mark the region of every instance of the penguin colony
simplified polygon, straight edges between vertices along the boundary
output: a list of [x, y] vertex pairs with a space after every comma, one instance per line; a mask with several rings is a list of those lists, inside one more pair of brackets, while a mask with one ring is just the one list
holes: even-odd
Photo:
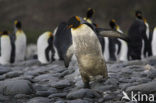
[[[96, 11], [90, 8], [86, 12], [86, 17], [83, 18], [79, 16], [74, 16], [66, 22], [64, 21], [59, 24], [56, 28], [53, 33], [49, 31], [47, 31], [40, 35], [37, 41], [37, 55], [38, 61], [42, 64], [47, 64], [52, 62], [56, 59], [65, 61], [64, 62], [65, 67], [68, 67], [72, 58], [74, 54], [78, 63], [79, 69], [85, 88], [90, 88], [90, 81], [97, 76], [101, 76], [104, 78], [108, 77], [107, 69], [105, 61], [123, 61], [140, 59], [155, 55], [156, 55], [156, 27], [154, 28], [153, 33], [150, 32], [149, 25], [146, 18], [143, 15], [141, 11], [136, 11], [135, 16], [137, 17], [131, 25], [128, 31], [128, 34], [124, 34], [124, 33], [120, 28], [115, 19], [109, 20], [109, 25], [111, 29], [98, 28], [97, 24], [93, 20], [93, 15]], [[19, 62], [25, 60], [26, 53], [27, 41], [26, 35], [23, 30], [21, 21], [15, 20], [14, 23], [14, 31], [15, 32], [11, 33], [5, 30], [2, 32], [0, 32], [0, 64], [5, 65]]]

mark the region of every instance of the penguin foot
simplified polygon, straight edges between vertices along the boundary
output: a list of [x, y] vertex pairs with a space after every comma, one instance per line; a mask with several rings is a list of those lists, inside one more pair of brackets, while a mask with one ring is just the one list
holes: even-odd
[[84, 83], [84, 88], [86, 88], [90, 89], [90, 87], [89, 83]]
[[67, 69], [69, 67], [69, 63], [68, 63], [65, 61], [64, 60], [64, 64]]

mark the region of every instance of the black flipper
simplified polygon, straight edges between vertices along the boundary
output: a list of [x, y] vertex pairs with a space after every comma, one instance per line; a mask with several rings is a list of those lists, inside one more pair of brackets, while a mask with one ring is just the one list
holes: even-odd
[[13, 34], [9, 34], [9, 35], [11, 42], [11, 50], [10, 63], [14, 63], [15, 61], [15, 51], [16, 50], [15, 47], [16, 49], [15, 44], [16, 37], [14, 32]]
[[52, 61], [56, 60], [54, 58], [55, 52], [53, 46], [53, 37], [51, 36], [48, 40], [48, 46], [45, 51], [45, 56], [47, 60], [47, 61], [51, 61], [50, 60], [49, 52], [51, 52], [51, 56], [52, 54], [51, 59]]

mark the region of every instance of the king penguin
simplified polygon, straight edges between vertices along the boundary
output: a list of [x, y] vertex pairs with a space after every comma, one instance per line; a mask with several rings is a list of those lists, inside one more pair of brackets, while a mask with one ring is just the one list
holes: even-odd
[[[79, 69], [81, 76], [82, 79], [84, 83], [84, 87], [89, 88], [90, 86], [89, 84], [90, 80], [96, 76], [97, 76], [101, 75], [103, 78], [107, 78], [108, 76], [107, 68], [104, 60], [101, 48], [101, 45], [98, 39], [96, 32], [88, 25], [84, 23], [85, 24], [81, 24], [80, 22], [80, 18], [77, 16], [73, 16], [75, 17], [70, 18], [68, 22], [68, 27], [72, 28], [71, 31], [73, 43], [74, 52], [76, 56], [78, 63]], [[99, 35], [105, 37], [103, 36], [107, 36], [111, 37], [112, 36], [117, 37], [121, 37], [120, 33], [119, 33], [112, 31], [100, 31], [98, 30]]]
[[[93, 15], [95, 14], [95, 10], [91, 8], [88, 8], [87, 12], [86, 12], [86, 17], [83, 18], [86, 21], [86, 23], [89, 23], [92, 27], [93, 30], [95, 30], [95, 28], [97, 28], [98, 26], [96, 23], [93, 22]], [[99, 39], [102, 48], [102, 53], [104, 53], [104, 44], [105, 42], [103, 37], [98, 36], [98, 39]], [[81, 20], [81, 23], [84, 23], [84, 22], [82, 22], [82, 20]], [[81, 18], [80, 19], [81, 19]], [[98, 35], [98, 34], [97, 35]]]
[[22, 23], [20, 21], [16, 20], [14, 21], [15, 27], [15, 45], [16, 49], [15, 52], [16, 50], [15, 56], [15, 60], [16, 62], [21, 61], [25, 59], [26, 51], [26, 47], [27, 39], [25, 34], [23, 30], [22, 29]]
[[156, 56], [156, 26], [153, 31], [152, 46], [152, 52], [153, 56]]
[[[116, 57], [117, 60], [122, 61], [127, 61], [128, 46], [126, 41], [123, 40], [118, 38], [110, 38], [110, 44], [111, 44], [113, 45], [109, 45], [109, 50], [110, 50], [109, 53], [114, 53], [111, 55], [110, 56], [114, 55], [112, 56]], [[112, 19], [109, 24], [110, 24], [110, 27], [115, 30], [121, 33], [122, 33], [124, 32], [120, 29], [119, 24], [118, 26], [115, 19]], [[114, 52], [110, 51], [113, 50], [114, 50]], [[110, 49], [111, 47], [113, 49]]]
[[8, 31], [3, 31], [2, 35], [1, 33], [0, 42], [0, 48], [1, 52], [0, 59], [0, 64], [4, 65], [9, 64], [10, 64], [11, 58], [11, 54], [12, 48], [11, 41]]
[[142, 53], [143, 47], [143, 43], [141, 42], [146, 42], [147, 40], [146, 31], [146, 27], [143, 20], [142, 12], [140, 11], [136, 11], [135, 16], [136, 14], [136, 18], [135, 20], [130, 27], [128, 31], [128, 40], [129, 38], [128, 45], [128, 59], [131, 60], [141, 59], [143, 54]]
[[53, 37], [52, 32], [47, 31], [47, 32], [44, 33], [40, 35], [37, 41], [37, 51], [38, 59], [41, 64], [47, 64], [55, 60], [54, 57], [55, 52], [53, 46]]
[[147, 41], [143, 42], [144, 46], [143, 51], [144, 57], [147, 57], [152, 56], [152, 48], [151, 44], [152, 38], [152, 33], [150, 31], [149, 25], [146, 18], [143, 18], [144, 24], [145, 22], [146, 29], [146, 33]]
[[103, 58], [102, 53], [101, 46], [96, 34], [95, 33], [89, 26], [85, 24], [81, 24], [80, 22], [80, 18], [77, 16], [73, 17], [68, 21], [69, 28], [70, 27], [72, 28], [71, 31], [73, 43], [74, 51], [75, 54], [78, 62], [79, 68], [80, 73], [83, 81], [84, 83], [84, 87], [89, 88], [90, 76], [102, 75], [105, 79], [108, 75], [106, 65]]
[[88, 23], [93, 24], [92, 20], [93, 21], [92, 19], [94, 12], [95, 14], [95, 10], [91, 8], [88, 8], [86, 15], [86, 17], [84, 17], [84, 21], [85, 19]]
[[72, 42], [71, 29], [66, 26], [68, 26], [66, 22], [61, 22], [57, 28], [56, 30], [55, 28], [54, 41], [54, 48], [56, 53], [55, 54], [55, 58], [58, 54], [59, 59], [64, 61], [65, 67], [68, 67], [70, 62], [73, 55], [73, 47]]

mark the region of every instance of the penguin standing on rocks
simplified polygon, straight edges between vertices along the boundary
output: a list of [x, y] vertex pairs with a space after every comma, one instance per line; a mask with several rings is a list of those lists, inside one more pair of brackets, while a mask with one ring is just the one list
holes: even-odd
[[156, 56], [156, 26], [153, 31], [152, 46], [152, 52], [153, 56]]
[[[85, 16], [84, 19], [87, 23], [91, 24], [91, 25], [93, 29], [97, 28], [97, 24], [94, 23], [92, 17], [93, 19], [93, 15], [95, 12], [95, 10], [91, 8], [88, 8], [88, 10], [86, 14], [86, 18]], [[104, 53], [104, 42], [105, 42], [103, 37], [98, 36], [98, 38], [100, 42], [102, 49], [102, 53]], [[81, 19], [81, 23], [84, 23], [82, 21]]]
[[15, 45], [16, 49], [15, 52], [16, 50], [15, 57], [15, 61], [18, 61], [16, 62], [21, 61], [25, 59], [26, 49], [26, 45], [27, 41], [26, 36], [23, 30], [22, 29], [22, 23], [20, 21], [16, 20], [15, 19], [14, 25], [15, 23]]
[[3, 31], [2, 35], [1, 33], [0, 42], [0, 52], [1, 50], [0, 55], [1, 53], [0, 58], [0, 64], [5, 65], [10, 63], [11, 62], [11, 58], [12, 46], [10, 37], [8, 31]]
[[[80, 22], [80, 18], [77, 16], [73, 16], [68, 22], [68, 27], [72, 28], [71, 31], [73, 43], [74, 52], [76, 56], [78, 63], [79, 69], [82, 79], [84, 83], [84, 87], [88, 88], [91, 86], [89, 85], [90, 79], [95, 79], [93, 78], [100, 75], [104, 78], [107, 78], [108, 76], [107, 69], [103, 56], [101, 48], [101, 45], [99, 41], [96, 33], [90, 26], [86, 24], [81, 24]], [[104, 36], [111, 36], [118, 37], [122, 36], [118, 33], [113, 31], [100, 31], [98, 30], [99, 35]], [[115, 35], [117, 36], [114, 36]]]
[[55, 60], [54, 57], [55, 52], [53, 46], [53, 37], [52, 33], [48, 31], [48, 32], [43, 33], [38, 39], [37, 42], [37, 51], [38, 59], [41, 64], [48, 64], [51, 60], [51, 62]]
[[55, 53], [56, 51], [55, 56], [58, 55], [59, 59], [64, 61], [65, 67], [68, 67], [70, 62], [73, 55], [73, 49], [72, 42], [71, 29], [66, 26], [68, 26], [66, 22], [61, 22], [55, 31], [54, 37], [54, 41]]
[[152, 56], [152, 48], [151, 44], [152, 38], [152, 34], [150, 32], [149, 25], [146, 18], [143, 18], [144, 24], [145, 22], [146, 29], [146, 33], [147, 41], [143, 42], [144, 46], [143, 53], [145, 58], [146, 57]]
[[142, 55], [143, 55], [142, 52], [143, 45], [142, 42], [143, 40], [146, 44], [147, 39], [146, 32], [146, 27], [143, 20], [142, 13], [141, 11], [136, 11], [136, 20], [133, 22], [128, 31], [128, 40], [129, 38], [128, 45], [128, 59], [131, 60], [141, 59]]
[[[115, 60], [123, 61], [127, 61], [128, 46], [126, 41], [123, 40], [118, 38], [109, 38], [109, 46], [110, 60], [114, 59]], [[115, 30], [121, 33], [123, 33], [120, 29], [119, 25], [116, 24], [116, 20], [112, 19], [109, 24], [110, 24], [110, 27]]]
[[[110, 59], [112, 61], [116, 61], [117, 59], [117, 55], [119, 55], [119, 50], [120, 52], [121, 45], [120, 41], [116, 38], [109, 38], [109, 49], [108, 47], [109, 51]], [[116, 22], [113, 18], [109, 23], [110, 26], [113, 30], [117, 30], [118, 26], [117, 27]]]

